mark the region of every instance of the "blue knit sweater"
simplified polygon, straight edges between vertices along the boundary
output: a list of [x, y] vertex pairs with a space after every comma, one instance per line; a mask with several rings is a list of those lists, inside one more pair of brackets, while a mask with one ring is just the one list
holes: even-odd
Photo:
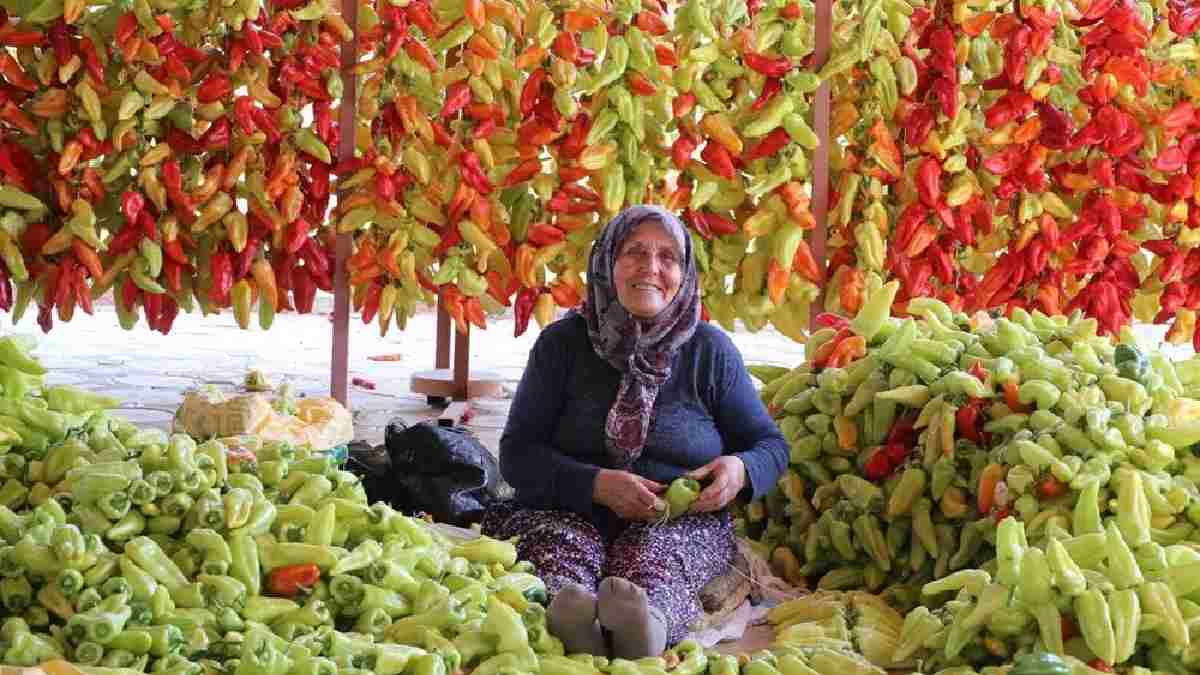
[[[500, 467], [505, 480], [514, 488], [517, 502], [529, 508], [569, 510], [581, 514], [607, 531], [617, 518], [606, 508], [592, 503], [593, 485], [598, 470], [611, 466], [604, 451], [605, 423], [620, 382], [620, 372], [594, 353], [583, 317], [573, 313], [546, 327], [536, 341], [512, 403], [500, 444]], [[701, 322], [694, 335], [675, 355], [670, 377], [659, 391], [645, 447], [632, 469], [635, 473], [664, 484], [727, 453], [738, 456], [745, 463], [749, 480], [742, 497], [761, 497], [771, 490], [788, 464], [787, 443], [758, 397], [737, 348], [722, 330]]]

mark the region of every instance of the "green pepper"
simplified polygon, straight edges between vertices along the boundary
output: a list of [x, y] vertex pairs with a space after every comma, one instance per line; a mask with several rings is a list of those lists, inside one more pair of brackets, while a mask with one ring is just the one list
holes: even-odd
[[[0, 362], [19, 371], [32, 375], [44, 375], [48, 371], [38, 361], [29, 354], [34, 344], [32, 340], [15, 336], [0, 338]], [[12, 190], [12, 186], [4, 186], [8, 190]]]
[[120, 406], [120, 400], [109, 396], [97, 394], [80, 388], [68, 385], [59, 385], [45, 388], [43, 394], [50, 410], [75, 414], [85, 413], [116, 408]]
[[308, 563], [315, 564], [324, 572], [331, 570], [337, 563], [340, 556], [334, 548], [315, 546], [307, 544], [287, 542], [271, 542], [263, 540], [257, 542], [260, 562], [263, 570], [268, 572], [279, 567]]
[[179, 569], [154, 541], [147, 537], [136, 537], [126, 543], [124, 547], [124, 552], [126, 556], [160, 583], [172, 594], [188, 586], [188, 580]]
[[454, 557], [460, 557], [472, 562], [499, 563], [506, 567], [510, 567], [516, 563], [517, 556], [516, 547], [512, 542], [499, 540], [484, 536], [475, 539], [459, 543], [452, 547], [450, 555]]

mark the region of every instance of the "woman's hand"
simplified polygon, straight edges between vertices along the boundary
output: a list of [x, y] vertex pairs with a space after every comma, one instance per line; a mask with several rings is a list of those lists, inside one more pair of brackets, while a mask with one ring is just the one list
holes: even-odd
[[607, 507], [622, 519], [634, 521], [647, 521], [659, 517], [662, 513], [655, 507], [659, 501], [656, 495], [665, 490], [665, 486], [632, 473], [619, 470], [601, 469], [595, 478], [593, 501]]
[[707, 484], [688, 511], [697, 513], [718, 511], [726, 507], [746, 485], [747, 479], [745, 465], [740, 458], [730, 455], [724, 455], [686, 475], [691, 478]]

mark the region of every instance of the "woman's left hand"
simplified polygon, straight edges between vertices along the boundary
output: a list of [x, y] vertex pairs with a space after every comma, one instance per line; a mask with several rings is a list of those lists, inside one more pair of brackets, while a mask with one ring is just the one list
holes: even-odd
[[725, 508], [745, 486], [747, 479], [745, 465], [740, 458], [730, 455], [724, 455], [687, 474], [687, 476], [707, 484], [689, 510], [693, 512], [713, 512]]

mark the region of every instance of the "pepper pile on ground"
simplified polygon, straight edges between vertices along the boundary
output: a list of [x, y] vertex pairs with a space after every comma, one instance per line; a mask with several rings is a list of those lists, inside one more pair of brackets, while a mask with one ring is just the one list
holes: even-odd
[[[688, 640], [659, 656], [634, 662], [565, 654], [546, 626], [546, 587], [528, 563], [518, 562], [514, 543], [487, 538], [451, 539], [433, 524], [403, 515], [380, 503], [368, 505], [361, 483], [327, 454], [246, 436], [204, 442], [137, 427], [108, 413], [118, 401], [69, 387], [43, 386], [44, 369], [29, 353], [30, 341], [0, 338], [0, 598], [0, 664], [29, 667], [50, 661], [48, 671], [112, 675], [153, 672], [181, 675], [448, 675], [469, 670], [475, 674], [615, 675], [738, 675], [739, 659], [710, 653]], [[800, 663], [824, 675], [844, 674], [847, 663], [882, 675], [845, 646], [802, 655]], [[683, 482], [668, 499], [672, 511], [687, 507]]]
[[[1082, 631], [1083, 641], [1064, 639], [1072, 655], [1115, 663], [1094, 609], [1120, 591], [1120, 608], [1104, 614], [1115, 624], [1128, 621], [1129, 589], [1136, 590], [1142, 604], [1166, 603], [1180, 610], [1143, 609], [1159, 618], [1142, 622], [1136, 643], [1124, 640], [1116, 663], [1197, 665], [1181, 622], [1200, 614], [1192, 589], [1167, 570], [1193, 563], [1200, 540], [1200, 455], [1200, 403], [1187, 397], [1200, 379], [1200, 358], [1177, 361], [1139, 347], [1127, 330], [1118, 342], [1098, 335], [1097, 320], [1014, 311], [1009, 319], [963, 314], [932, 298], [910, 300], [908, 319], [888, 316], [900, 282], [881, 283], [868, 278], [868, 298], [852, 322], [830, 317], [831, 326], [811, 337], [807, 362], [793, 369], [753, 368], [766, 383], [760, 392], [791, 445], [791, 468], [771, 497], [747, 508], [740, 525], [763, 545], [780, 574], [797, 583], [811, 578], [821, 590], [864, 589], [880, 593], [894, 608], [905, 610], [945, 599], [944, 592], [967, 588], [972, 598], [989, 589], [986, 599], [948, 606], [938, 618], [953, 635], [943, 655], [977, 666], [1000, 661], [1040, 640], [1041, 648], [1061, 652], [1061, 643], [1053, 642], [1046, 600]], [[1085, 584], [1067, 587], [1057, 571], [1051, 594], [1034, 575], [1045, 563], [1024, 563], [1022, 552], [1037, 549], [1054, 570], [1078, 567]], [[1018, 579], [1039, 589], [1023, 601]], [[1039, 639], [1026, 630], [1035, 618], [1042, 631]]]

